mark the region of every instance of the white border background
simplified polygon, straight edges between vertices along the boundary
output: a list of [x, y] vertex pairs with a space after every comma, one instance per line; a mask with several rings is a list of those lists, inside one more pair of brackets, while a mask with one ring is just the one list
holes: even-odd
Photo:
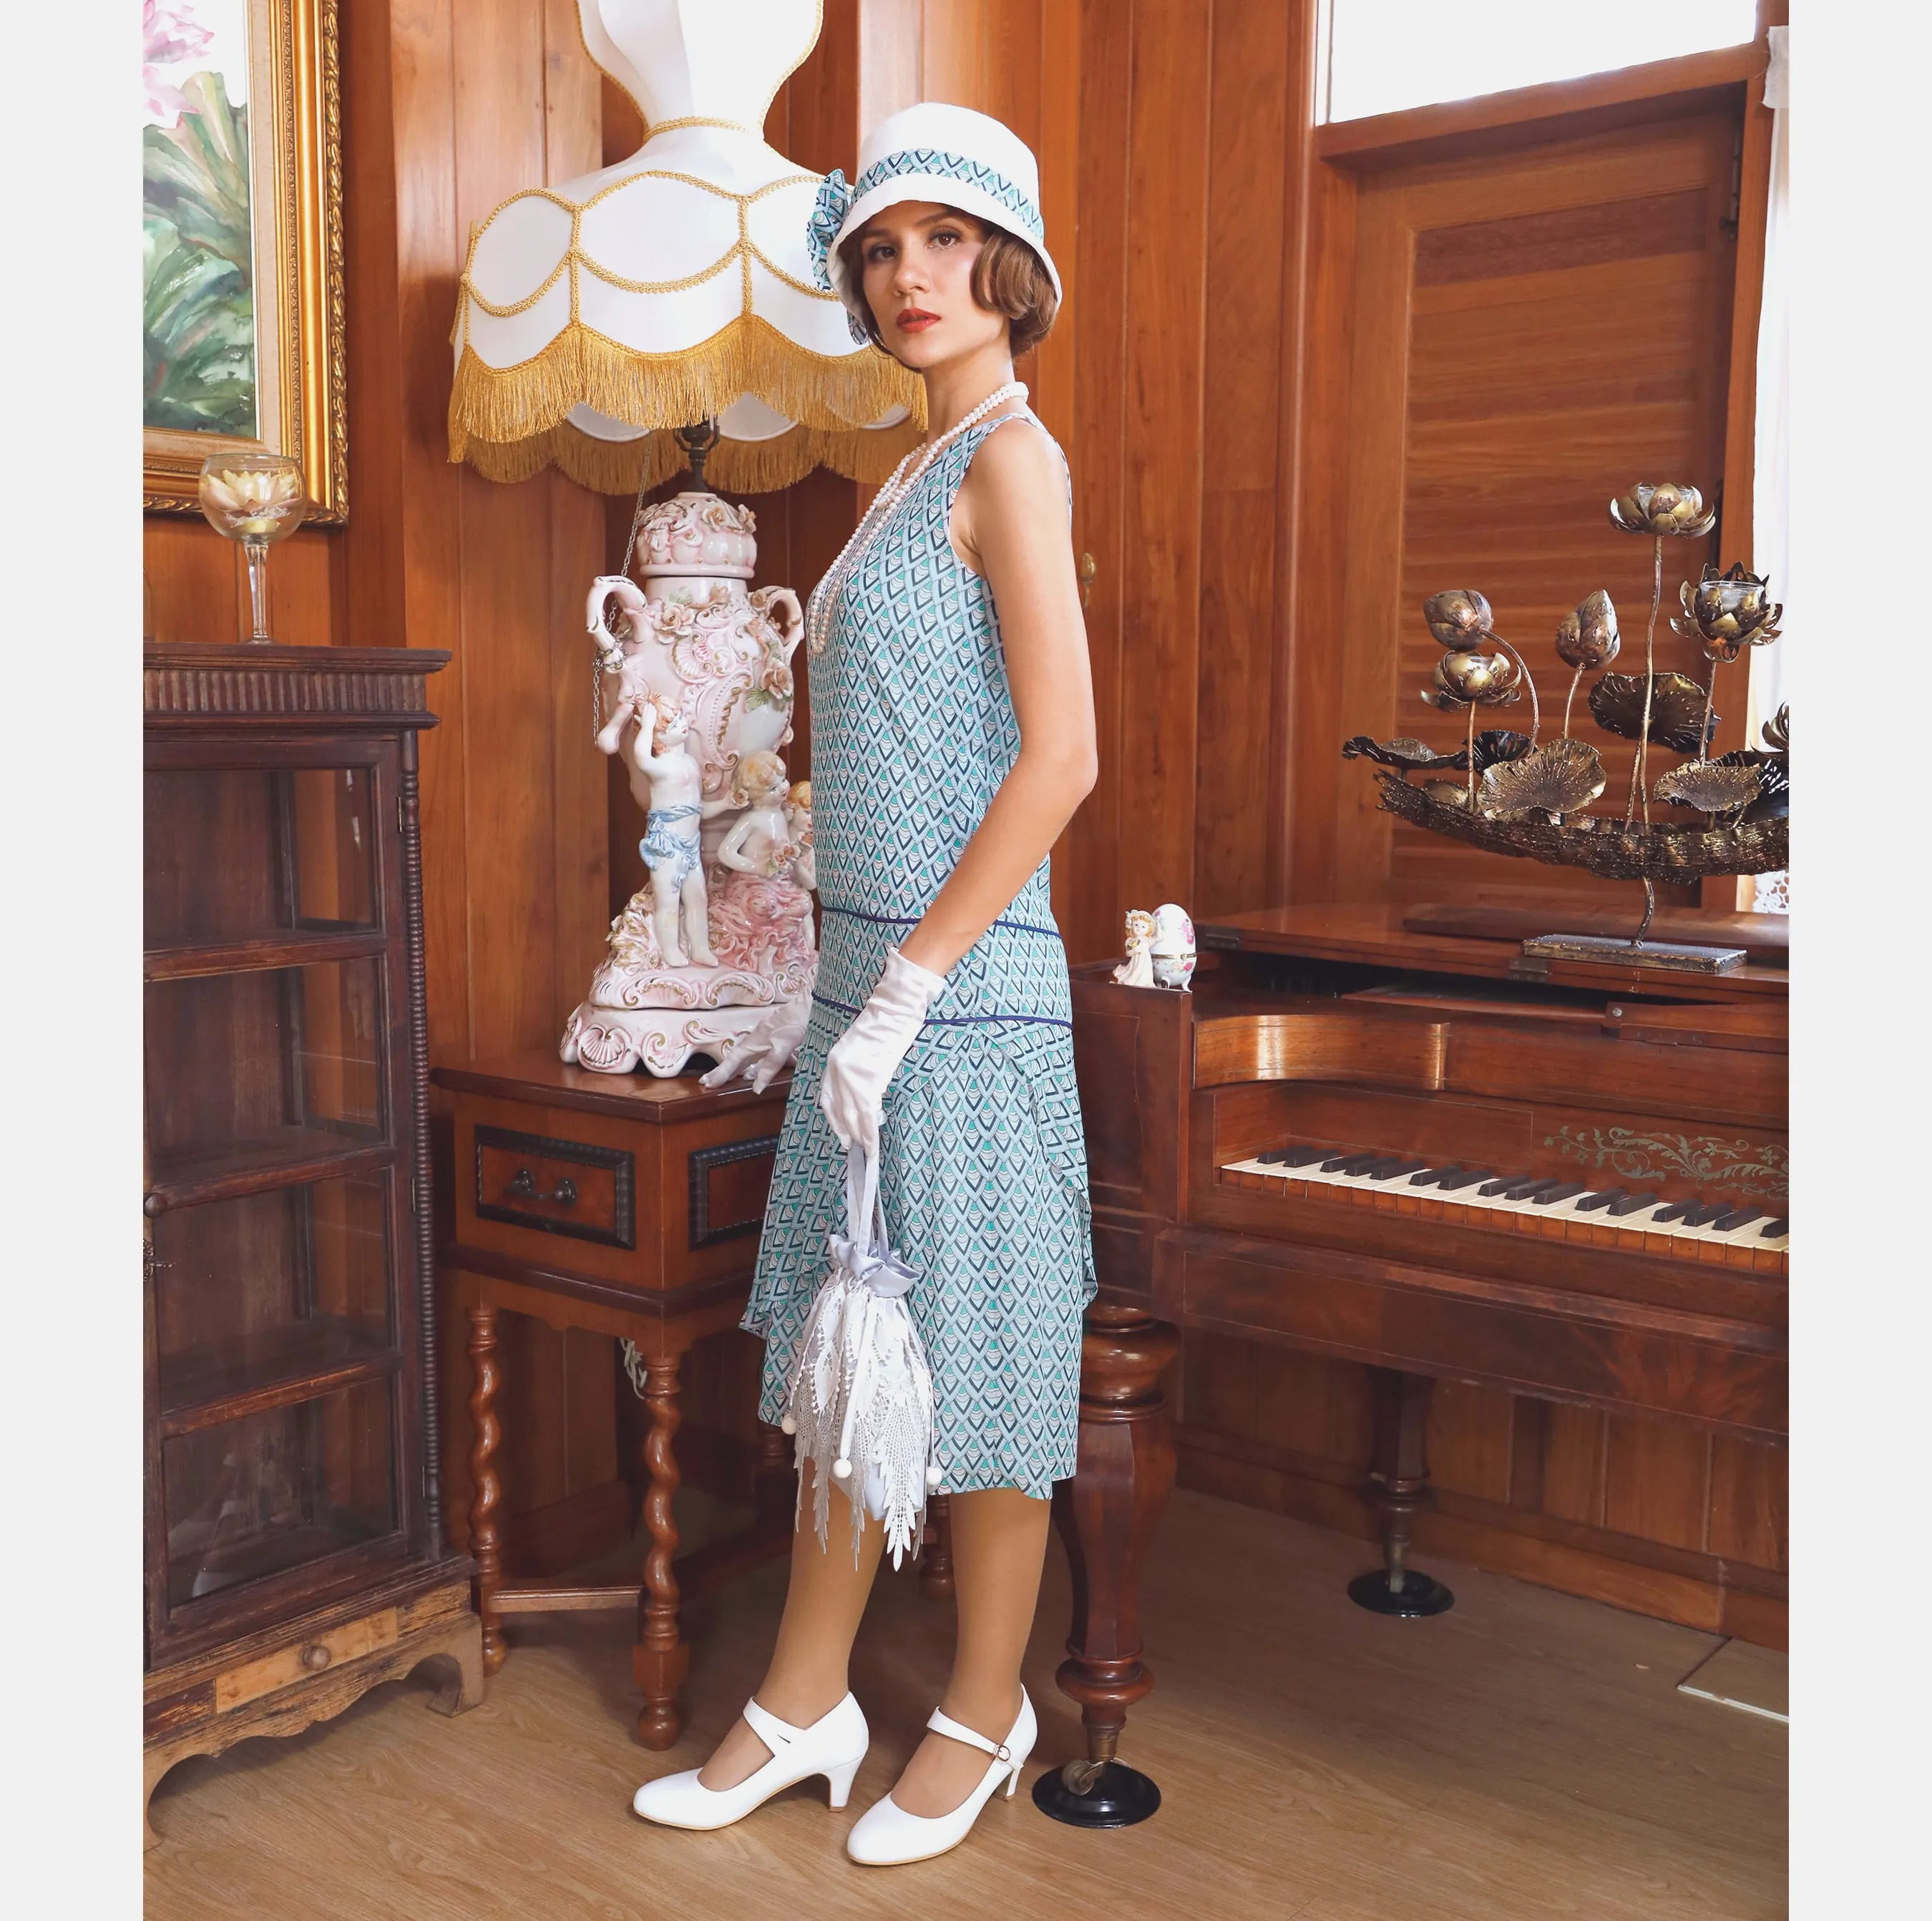
[[[1932, 628], [1927, 622], [1928, 388], [1924, 76], [1932, 69], [1932, 9], [1870, 0], [1795, 10], [1792, 173], [1798, 284], [1793, 330], [1792, 601], [1814, 611], [1786, 640], [1799, 743], [1792, 1120], [1798, 1250], [1794, 1308], [1792, 1914], [1823, 1921], [1922, 1907], [1928, 1669], [1925, 1358], [1932, 1347], [1925, 1113], [1929, 1093], [1925, 821], [1932, 813]], [[122, 1916], [140, 1911], [140, 1319], [134, 1197], [139, 1187], [141, 562], [136, 328], [140, 263], [130, 218], [140, 170], [136, 114], [74, 112], [74, 88], [22, 92], [3, 123], [16, 259], [60, 262], [57, 311], [16, 283], [3, 310], [9, 457], [4, 465], [8, 609], [7, 881], [4, 1344], [0, 1455], [7, 1472], [7, 1578], [0, 1588], [8, 1701], [8, 1908], [27, 1916]], [[138, 10], [126, 0], [73, 0], [12, 15], [14, 70], [65, 74], [110, 100], [136, 84]], [[104, 49], [76, 73], [76, 47]]]

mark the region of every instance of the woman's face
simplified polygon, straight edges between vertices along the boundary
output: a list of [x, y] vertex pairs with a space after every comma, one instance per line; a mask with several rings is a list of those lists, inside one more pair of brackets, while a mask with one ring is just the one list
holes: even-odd
[[978, 305], [970, 286], [974, 265], [986, 242], [978, 223], [936, 203], [907, 202], [881, 210], [866, 223], [861, 244], [864, 292], [885, 346], [904, 365], [920, 372], [995, 342], [1004, 344], [1008, 324], [1005, 316]]

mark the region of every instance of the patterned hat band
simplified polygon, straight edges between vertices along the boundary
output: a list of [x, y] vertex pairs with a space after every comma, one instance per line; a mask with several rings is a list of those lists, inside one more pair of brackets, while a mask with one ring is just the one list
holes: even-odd
[[[832, 277], [832, 255], [840, 238], [853, 225], [855, 209], [869, 196], [875, 204], [886, 204], [876, 190], [896, 178], [928, 185], [936, 196], [1024, 238], [1046, 259], [1043, 218], [1035, 201], [1006, 175], [964, 154], [935, 148], [912, 148], [889, 153], [869, 165], [850, 184], [836, 169], [820, 184], [807, 235], [818, 285], [824, 292], [837, 292]], [[1058, 277], [1048, 259], [1046, 263], [1058, 287]], [[866, 337], [854, 322], [855, 337]]]

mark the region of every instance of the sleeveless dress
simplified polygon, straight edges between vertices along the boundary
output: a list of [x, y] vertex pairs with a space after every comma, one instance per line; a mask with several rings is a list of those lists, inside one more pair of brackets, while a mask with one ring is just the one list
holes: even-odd
[[[874, 989], [889, 949], [914, 928], [954, 868], [1020, 751], [991, 588], [955, 556], [946, 532], [954, 500], [979, 445], [1010, 419], [1046, 431], [1029, 413], [1015, 411], [974, 427], [941, 452], [843, 573], [814, 593], [835, 592], [824, 652], [812, 662], [814, 832], [822, 928], [814, 1005], [796, 1058], [745, 1328], [766, 1338], [760, 1418], [776, 1425], [811, 1305], [828, 1272], [828, 1236], [844, 1226], [844, 1152], [816, 1103], [827, 1053]], [[920, 1277], [907, 1298], [933, 1368], [941, 1492], [1014, 1486], [1039, 1498], [1075, 1470], [1083, 1310], [1095, 1292], [1086, 1162], [1073, 1061], [1067, 967], [1042, 862], [1004, 913], [952, 969], [884, 1098], [880, 1187], [891, 1242]]]

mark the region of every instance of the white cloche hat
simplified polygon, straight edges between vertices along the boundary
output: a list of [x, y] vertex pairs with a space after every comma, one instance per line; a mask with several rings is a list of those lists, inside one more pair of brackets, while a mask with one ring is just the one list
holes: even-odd
[[[989, 115], [957, 105], [928, 101], [906, 109], [882, 121], [862, 144], [857, 178], [848, 184], [836, 169], [821, 184], [807, 233], [820, 286], [850, 303], [854, 295], [846, 286], [838, 247], [878, 209], [905, 201], [930, 201], [954, 207], [1024, 241], [1039, 256], [1058, 296], [1060, 279], [1045, 244], [1036, 161], [1030, 149], [1004, 124]], [[867, 338], [855, 318], [854, 337]]]

